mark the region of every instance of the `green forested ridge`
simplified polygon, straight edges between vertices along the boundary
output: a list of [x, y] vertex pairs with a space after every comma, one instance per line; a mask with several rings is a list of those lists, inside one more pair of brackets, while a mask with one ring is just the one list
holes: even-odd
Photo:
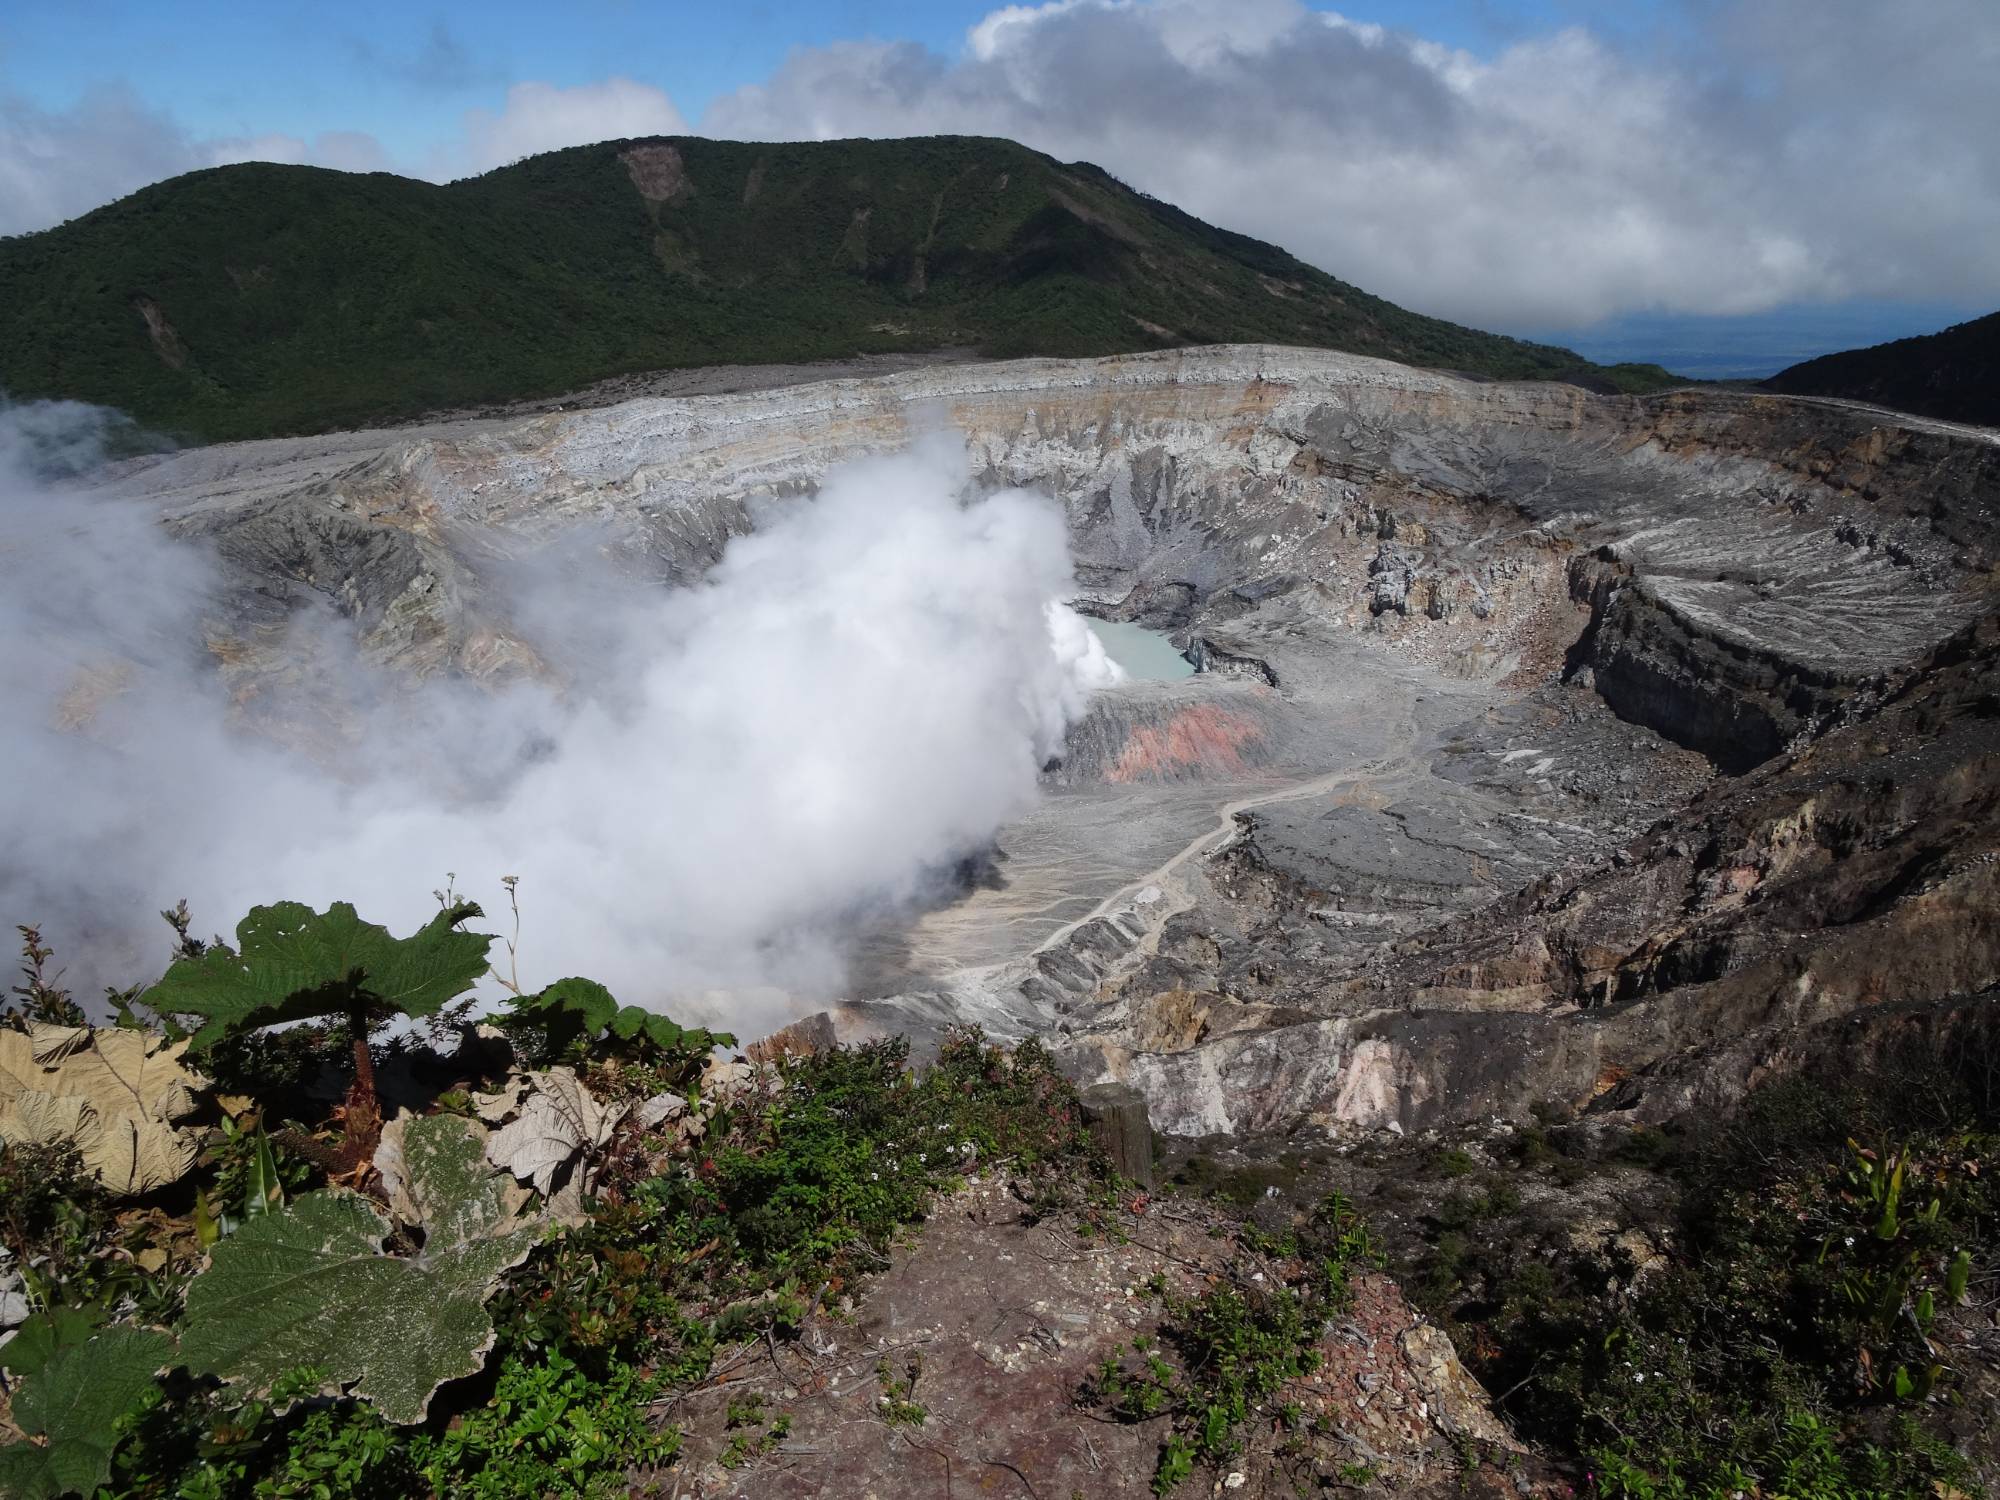
[[1935, 333], [1822, 356], [1787, 368], [1765, 382], [1767, 388], [1786, 394], [1831, 396], [1859, 400], [1931, 417], [1985, 425], [2000, 425], [2000, 311]]
[[952, 346], [997, 355], [1081, 356], [1229, 340], [1315, 345], [1503, 378], [1576, 378], [1629, 390], [1667, 381], [1655, 367], [1594, 367], [1567, 350], [1496, 336], [1415, 314], [1344, 284], [1270, 245], [1213, 227], [1081, 163], [1067, 166], [1003, 139], [943, 138], [760, 145], [686, 138], [652, 144], [652, 174], [627, 167], [628, 141], [561, 150], [449, 185], [296, 166], [238, 164], [176, 177], [47, 232], [0, 241], [0, 387], [15, 397], [66, 396], [113, 405], [178, 436], [218, 439], [326, 429], [411, 416], [424, 410], [564, 392], [613, 374], [718, 363], [791, 361]]

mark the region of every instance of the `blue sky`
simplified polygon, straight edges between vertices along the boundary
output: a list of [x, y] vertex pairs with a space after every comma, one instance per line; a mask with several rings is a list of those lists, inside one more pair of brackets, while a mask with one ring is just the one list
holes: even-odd
[[[625, 74], [662, 87], [692, 120], [719, 94], [770, 75], [790, 50], [850, 40], [911, 40], [946, 55], [959, 51], [970, 28], [999, 6], [971, 0], [755, 0], [739, 4], [582, 0], [557, 8], [524, 0], [494, 0], [478, 6], [410, 5], [354, 0], [339, 5], [182, 0], [166, 5], [125, 0], [14, 1], [0, 13], [0, 82], [49, 108], [68, 104], [94, 84], [133, 80], [195, 132], [217, 135], [293, 134], [364, 128], [392, 149], [413, 154], [452, 128], [461, 110], [492, 102], [507, 83], [531, 79], [569, 86]], [[1338, 6], [1342, 14], [1479, 52], [1571, 24], [1634, 39], [1673, 30], [1673, 20], [1655, 0], [1584, 3], [1578, 0], [1370, 0]]]
[[1208, 219], [1269, 239], [1369, 290], [1441, 316], [1570, 343], [1597, 357], [1660, 358], [1689, 373], [1763, 373], [1799, 355], [1926, 330], [2000, 306], [2000, 92], [2000, 7], [1989, 0], [1621, 0], [1351, 0], [1336, 12], [1298, 0], [1071, 0], [1013, 8], [954, 0], [775, 0], [727, 5], [609, 0], [422, 5], [12, 0], [0, 10], [0, 233], [38, 229], [175, 171], [253, 157], [449, 178], [583, 138], [687, 130], [744, 137], [973, 132], [1011, 135], [1066, 159], [1090, 159]]
[[414, 154], [453, 128], [464, 109], [495, 103], [507, 84], [529, 79], [573, 86], [619, 74], [660, 86], [692, 117], [716, 94], [770, 74], [790, 48], [857, 38], [910, 38], [941, 50], [956, 50], [967, 31], [991, 6], [883, 0], [722, 4], [579, 0], [557, 7], [525, 0], [496, 0], [474, 7], [408, 5], [362, 0], [337, 5], [177, 0], [169, 5], [100, 0], [37, 4], [16, 0], [0, 12], [0, 80], [49, 107], [68, 103], [93, 84], [134, 80], [194, 132], [216, 135], [293, 134], [362, 128], [399, 153]]

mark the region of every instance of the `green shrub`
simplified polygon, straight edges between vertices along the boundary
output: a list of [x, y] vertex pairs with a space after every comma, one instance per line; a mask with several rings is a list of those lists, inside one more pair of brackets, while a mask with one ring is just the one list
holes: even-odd
[[[2000, 1163], [1992, 1137], [1915, 1137], [1894, 1150], [1806, 1151], [1796, 1135], [1773, 1135], [1758, 1145], [1772, 1170], [1705, 1179], [1684, 1204], [1683, 1253], [1622, 1307], [1560, 1283], [1548, 1268], [1522, 1267], [1504, 1287], [1492, 1323], [1493, 1345], [1504, 1353], [1481, 1372], [1498, 1388], [1515, 1390], [1509, 1412], [1531, 1435], [1590, 1456], [1605, 1494], [1640, 1499], [1756, 1492], [1794, 1496], [1935, 1497], [1939, 1485], [1975, 1492], [1962, 1461], [1910, 1421], [1869, 1422], [1870, 1415], [1910, 1408], [1950, 1381], [1925, 1337], [1933, 1321], [1966, 1290], [1976, 1244], [1992, 1252], [1997, 1207], [1989, 1184]], [[1819, 1131], [1819, 1106], [1793, 1093], [1773, 1102], [1804, 1130]]]
[[1172, 1363], [1144, 1339], [1106, 1359], [1086, 1387], [1083, 1397], [1121, 1421], [1136, 1422], [1171, 1413], [1173, 1426], [1159, 1453], [1152, 1488], [1165, 1495], [1192, 1474], [1197, 1462], [1220, 1463], [1239, 1449], [1239, 1429], [1291, 1382], [1319, 1367], [1318, 1342], [1327, 1320], [1351, 1302], [1351, 1278], [1358, 1269], [1381, 1264], [1383, 1258], [1366, 1223], [1344, 1196], [1336, 1193], [1321, 1202], [1296, 1242], [1298, 1269], [1293, 1282], [1232, 1280], [1191, 1298], [1173, 1295], [1157, 1277], [1153, 1289], [1165, 1305], [1158, 1341], [1176, 1357]]
[[[655, 1402], [709, 1379], [719, 1347], [794, 1330], [809, 1308], [878, 1266], [894, 1236], [973, 1166], [1036, 1162], [1041, 1182], [1109, 1180], [1084, 1131], [1075, 1094], [1036, 1045], [1007, 1053], [972, 1032], [948, 1037], [933, 1068], [913, 1073], [901, 1042], [795, 1058], [705, 1119], [705, 1131], [662, 1171], [646, 1150], [607, 1156], [582, 1222], [544, 1238], [542, 1221], [515, 1219], [463, 1100], [411, 1120], [402, 1133], [404, 1183], [423, 1216], [412, 1234], [347, 1187], [307, 1192], [314, 1165], [252, 1120], [351, 1048], [360, 1062], [369, 1021], [387, 1009], [434, 1010], [449, 999], [486, 942], [457, 943], [454, 909], [402, 944], [338, 907], [324, 917], [299, 908], [259, 909], [241, 930], [241, 950], [184, 943], [172, 980], [149, 993], [161, 1013], [208, 1016], [218, 1034], [210, 1056], [225, 1060], [262, 1108], [225, 1116], [173, 1202], [119, 1214], [69, 1150], [0, 1152], [0, 1236], [39, 1308], [8, 1349], [16, 1417], [33, 1440], [0, 1447], [0, 1488], [41, 1497], [107, 1484], [111, 1495], [221, 1500], [254, 1496], [387, 1497], [430, 1492], [488, 1500], [625, 1493], [631, 1471], [671, 1460], [680, 1438], [655, 1418]], [[693, 1067], [721, 1037], [638, 1022], [623, 1037], [616, 1008], [602, 1027], [582, 1026], [569, 1042], [629, 1055], [607, 1065], [628, 1081]], [[911, 1366], [884, 1382], [891, 1421], [922, 1422]], [[739, 1461], [774, 1446], [787, 1428], [783, 1415], [730, 1447]], [[345, 1015], [344, 1024], [262, 1028], [329, 1009]]]
[[496, 1021], [530, 1065], [540, 1067], [608, 1056], [644, 1064], [659, 1074], [662, 1086], [684, 1086], [712, 1051], [737, 1044], [734, 1034], [680, 1026], [665, 1015], [628, 1005], [620, 1007], [607, 988], [592, 980], [574, 977], [560, 980], [533, 995], [510, 994], [505, 1012]]
[[483, 1500], [537, 1500], [544, 1496], [626, 1494], [625, 1474], [634, 1466], [666, 1464], [679, 1450], [678, 1433], [653, 1421], [646, 1405], [658, 1394], [660, 1382], [621, 1362], [593, 1377], [558, 1348], [527, 1357], [516, 1351], [501, 1360], [492, 1396], [443, 1432], [414, 1444], [412, 1460], [437, 1493]]

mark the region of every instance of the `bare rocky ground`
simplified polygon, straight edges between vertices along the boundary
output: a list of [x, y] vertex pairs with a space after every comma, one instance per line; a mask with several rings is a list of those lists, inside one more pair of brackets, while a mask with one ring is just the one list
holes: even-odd
[[[731, 537], [811, 492], [828, 466], [946, 419], [966, 434], [979, 483], [1040, 486], [1066, 507], [1085, 609], [1170, 632], [1205, 671], [1105, 695], [965, 898], [859, 940], [852, 994], [803, 1018], [773, 1045], [806, 1045], [976, 1021], [1002, 1037], [1044, 1036], [1076, 1079], [1135, 1087], [1189, 1182], [1263, 1172], [1280, 1216], [1332, 1185], [1364, 1199], [1392, 1235], [1457, 1190], [1423, 1166], [1447, 1149], [1487, 1161], [1541, 1109], [1598, 1136], [1731, 1108], [1756, 1081], [1984, 1023], [2000, 976], [2000, 436], [1848, 406], [1708, 390], [1614, 399], [1558, 386], [1485, 385], [1314, 350], [1223, 348], [1097, 361], [988, 364], [431, 424], [398, 431], [212, 448], [127, 465], [114, 482], [156, 500], [169, 527], [212, 539], [234, 572], [210, 645], [243, 696], [267, 703], [296, 673], [272, 629], [305, 603], [331, 603], [383, 670], [494, 682], [542, 669], [494, 565], [587, 520], [636, 571], [670, 584], [698, 577]], [[683, 1467], [668, 1493], [1140, 1493], [1157, 1442], [1071, 1410], [1090, 1363], [1134, 1327], [1133, 1279], [1214, 1274], [1233, 1252], [1188, 1203], [1129, 1219], [1130, 1244], [1086, 1249], [1016, 1216], [993, 1181], [941, 1214], [844, 1324], [741, 1374], [794, 1414], [790, 1435], [744, 1468]], [[1454, 1429], [1404, 1347], [1433, 1345], [1387, 1287], [1369, 1284], [1356, 1315], [1364, 1340], [1329, 1344], [1329, 1370], [1369, 1353], [1402, 1403], [1378, 1430], [1343, 1386], [1330, 1424], [1387, 1456], [1403, 1493], [1447, 1493]], [[1530, 1183], [1530, 1215], [1506, 1231], [1632, 1271], [1650, 1252], [1648, 1178], [1620, 1169]], [[886, 1424], [874, 1413], [878, 1349], [925, 1351], [922, 1426]], [[1244, 1460], [1246, 1493], [1281, 1493], [1298, 1458], [1263, 1438]], [[1536, 1469], [1502, 1462], [1472, 1483], [1534, 1485]], [[695, 1422], [719, 1454], [732, 1433], [709, 1414]]]
[[[1112, 1422], [1078, 1399], [1101, 1363], [1158, 1327], [1154, 1277], [1187, 1296], [1226, 1278], [1272, 1276], [1235, 1237], [1236, 1221], [1193, 1200], [1138, 1199], [1082, 1237], [1074, 1214], [1025, 1222], [1030, 1187], [1000, 1176], [977, 1179], [943, 1205], [875, 1283], [852, 1321], [816, 1320], [797, 1341], [756, 1347], [725, 1380], [674, 1411], [691, 1436], [669, 1494], [743, 1497], [890, 1497], [1141, 1495], [1149, 1492], [1164, 1424]], [[1352, 1492], [1413, 1496], [1560, 1495], [1567, 1490], [1499, 1424], [1439, 1330], [1415, 1318], [1389, 1277], [1358, 1277], [1353, 1304], [1319, 1341], [1323, 1364], [1287, 1395], [1300, 1406], [1296, 1430], [1266, 1416], [1218, 1484], [1246, 1496], [1289, 1496], [1330, 1481]], [[766, 1437], [777, 1412], [790, 1417], [782, 1436]], [[753, 1402], [765, 1419], [743, 1420]]]

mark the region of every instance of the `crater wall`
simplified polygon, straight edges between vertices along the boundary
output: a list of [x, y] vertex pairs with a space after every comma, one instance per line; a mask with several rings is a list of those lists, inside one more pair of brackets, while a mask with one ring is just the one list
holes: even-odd
[[1690, 392], [1645, 399], [1602, 397], [1554, 384], [1478, 384], [1351, 356], [1271, 347], [1228, 347], [1090, 361], [1032, 361], [948, 368], [726, 396], [647, 400], [523, 420], [204, 449], [129, 468], [122, 481], [164, 499], [174, 526], [212, 536], [239, 574], [242, 634], [310, 592], [358, 622], [372, 657], [403, 670], [487, 675], [535, 669], [538, 655], [509, 619], [493, 563], [589, 523], [636, 568], [668, 582], [695, 578], [764, 512], [810, 494], [829, 465], [947, 423], [965, 433], [976, 483], [1046, 488], [1067, 510], [1084, 592], [1104, 612], [1186, 632], [1220, 665], [1258, 658], [1232, 646], [1231, 622], [1282, 596], [1300, 617], [1373, 638], [1443, 672], [1489, 679], [1561, 665], [1588, 672], [1613, 708], [1740, 768], [1974, 617], [1993, 587], [2000, 448], [1989, 434], [1783, 398]]
[[160, 502], [172, 528], [214, 540], [232, 574], [209, 644], [247, 690], [298, 678], [270, 626], [308, 604], [351, 618], [368, 657], [388, 670], [495, 682], [548, 670], [505, 589], [506, 561], [582, 529], [639, 575], [671, 584], [698, 579], [733, 537], [812, 495], [829, 466], [947, 426], [965, 435], [971, 485], [1038, 487], [1065, 507], [1085, 608], [1171, 632], [1207, 669], [1191, 680], [1105, 694], [1047, 773], [1048, 805], [1004, 836], [988, 882], [889, 940], [868, 995], [813, 1022], [814, 1036], [854, 1036], [979, 1019], [1002, 1034], [1051, 1033], [1078, 1074], [1138, 1082], [1170, 1129], [1270, 1130], [1294, 1121], [1412, 1128], [1554, 1096], [1659, 1114], [1749, 1075], [1799, 1034], [1884, 1002], [1945, 1003], [2000, 982], [1991, 960], [1991, 626], [2000, 556], [2000, 437], [1835, 403], [1707, 391], [1618, 399], [1557, 385], [1483, 384], [1317, 350], [1226, 347], [1100, 360], [990, 364], [537, 416], [207, 449], [127, 465], [114, 483]]

